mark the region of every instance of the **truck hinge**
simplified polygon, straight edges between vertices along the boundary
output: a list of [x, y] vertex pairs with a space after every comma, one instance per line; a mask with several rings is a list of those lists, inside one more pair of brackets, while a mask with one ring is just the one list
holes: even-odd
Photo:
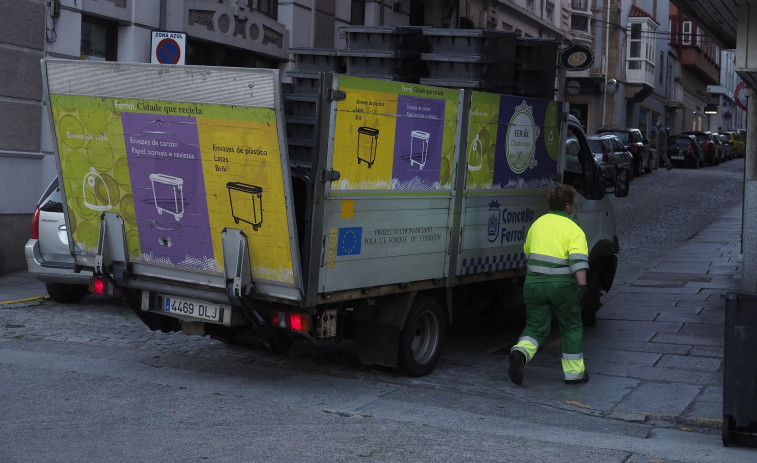
[[322, 172], [322, 182], [332, 181], [336, 181], [340, 179], [341, 175], [339, 171], [333, 170], [325, 170], [323, 171]]
[[344, 91], [340, 90], [333, 89], [329, 89], [328, 92], [328, 100], [331, 101], [341, 101], [346, 100], [346, 94]]
[[251, 267], [247, 237], [242, 230], [227, 228], [222, 231], [222, 248], [224, 260], [224, 273], [227, 284], [227, 294], [230, 300], [236, 305], [241, 305], [241, 301], [253, 292], [254, 288], [251, 276]]

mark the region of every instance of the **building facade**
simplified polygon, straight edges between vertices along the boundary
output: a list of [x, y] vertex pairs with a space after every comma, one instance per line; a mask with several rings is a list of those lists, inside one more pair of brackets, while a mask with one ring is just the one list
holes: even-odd
[[571, 89], [565, 97], [576, 114], [590, 133], [601, 128], [619, 128], [628, 127], [639, 128], [645, 136], [652, 136], [652, 130], [657, 120], [665, 115], [668, 90], [668, 59], [667, 32], [668, 2], [617, 0], [596, 0], [592, 2], [574, 1], [572, 6], [588, 13], [589, 20], [579, 24], [586, 29], [580, 33], [594, 53], [594, 66], [582, 71], [570, 71], [566, 73], [566, 88]]

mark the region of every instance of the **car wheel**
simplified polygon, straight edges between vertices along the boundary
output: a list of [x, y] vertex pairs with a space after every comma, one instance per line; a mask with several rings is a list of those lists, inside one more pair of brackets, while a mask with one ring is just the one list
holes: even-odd
[[401, 373], [414, 377], [424, 376], [430, 373], [438, 362], [444, 341], [446, 328], [446, 320], [441, 305], [433, 298], [426, 296], [417, 296], [403, 328], [400, 333], [399, 344], [398, 369]]
[[45, 286], [50, 298], [59, 303], [65, 303], [70, 304], [79, 302], [83, 297], [90, 293], [87, 285], [71, 285], [52, 283], [46, 283]]

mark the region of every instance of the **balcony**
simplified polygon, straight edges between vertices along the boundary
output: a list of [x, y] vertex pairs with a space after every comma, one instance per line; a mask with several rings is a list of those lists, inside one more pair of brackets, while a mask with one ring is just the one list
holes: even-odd
[[708, 84], [715, 84], [719, 83], [719, 67], [698, 48], [694, 46], [683, 46], [679, 48], [679, 61], [682, 67], [686, 68], [694, 73]]
[[655, 68], [653, 64], [645, 60], [628, 60], [628, 67], [626, 70], [626, 98], [639, 102], [644, 100], [654, 91], [654, 72]]
[[[654, 87], [654, 72], [655, 68], [654, 65], [646, 61], [642, 60], [633, 61], [629, 60], [628, 63], [628, 68], [626, 72], [626, 80], [627, 84], [642, 85], [646, 85]], [[635, 64], [640, 68], [633, 69], [631, 68]]]
[[680, 109], [684, 107], [684, 90], [682, 82], [675, 81], [672, 86], [668, 85], [665, 106], [669, 108], [675, 108]]

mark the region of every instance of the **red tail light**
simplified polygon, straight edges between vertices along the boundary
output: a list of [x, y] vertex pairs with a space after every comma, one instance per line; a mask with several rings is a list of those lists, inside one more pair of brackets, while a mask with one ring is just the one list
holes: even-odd
[[31, 239], [39, 239], [39, 219], [40, 211], [38, 207], [37, 207], [34, 212], [30, 235]]
[[639, 147], [637, 143], [636, 145], [635, 143], [631, 145], [630, 144], [629, 149], [630, 153], [635, 155]]
[[107, 280], [103, 278], [93, 276], [89, 280], [89, 289], [90, 293], [99, 295], [112, 296], [119, 296], [120, 292], [118, 288], [112, 284]]
[[603, 151], [602, 160], [603, 163], [607, 163], [608, 161], [608, 155], [607, 151]]
[[311, 325], [311, 319], [310, 315], [301, 313], [291, 312], [281, 312], [275, 311], [271, 313], [271, 324], [274, 326], [300, 331], [310, 331]]

